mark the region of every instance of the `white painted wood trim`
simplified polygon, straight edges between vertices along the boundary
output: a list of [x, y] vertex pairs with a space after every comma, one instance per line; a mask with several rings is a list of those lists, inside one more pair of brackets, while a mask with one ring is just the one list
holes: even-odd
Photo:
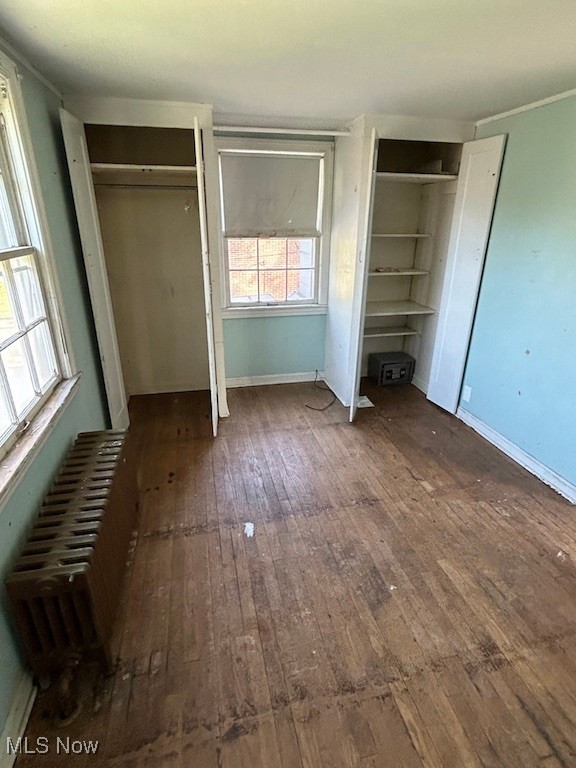
[[421, 378], [418, 374], [414, 374], [411, 383], [418, 389], [425, 394], [427, 393], [427, 386], [428, 382], [423, 378]]
[[[61, 93], [54, 84], [47, 79], [42, 73], [38, 71], [34, 65], [17, 49], [2, 36], [0, 36], [0, 45], [5, 52], [15, 60], [28, 69], [35, 77], [61, 100], [63, 98]], [[19, 73], [21, 77], [25, 77], [25, 74]]]
[[262, 127], [232, 126], [218, 125], [213, 128], [214, 132], [223, 133], [240, 133], [272, 135], [278, 134], [283, 135], [320, 136], [330, 137], [339, 136], [349, 136], [351, 131], [339, 130], [303, 129], [271, 127]]
[[364, 326], [367, 309], [366, 302], [370, 261], [371, 243], [379, 138], [377, 130], [372, 127], [369, 141], [364, 143], [364, 150], [368, 150], [367, 164], [362, 166], [366, 168], [366, 176], [362, 178], [362, 192], [365, 198], [361, 200], [359, 220], [361, 224], [359, 228], [357, 246], [358, 248], [352, 314], [352, 333], [349, 365], [350, 377], [350, 406], [349, 419], [350, 423], [354, 421], [358, 403], [361, 374], [361, 363], [364, 338]]
[[222, 294], [223, 276], [221, 270], [223, 259], [222, 251], [219, 177], [217, 156], [212, 128], [212, 115], [210, 114], [203, 134], [204, 142], [204, 175], [207, 205], [210, 270], [211, 285], [213, 294], [212, 305], [212, 316], [214, 336], [216, 373], [218, 396], [218, 411], [221, 418], [229, 417], [225, 376], [224, 332], [220, 298]]
[[194, 392], [209, 391], [206, 386], [200, 387], [181, 385], [175, 385], [171, 382], [167, 381], [157, 381], [149, 385], [145, 383], [129, 391], [129, 396], [152, 395], [160, 394], [165, 395], [173, 394], [177, 396], [182, 393]]
[[296, 305], [261, 306], [253, 307], [226, 308], [222, 310], [222, 316], [224, 320], [268, 317], [295, 316], [327, 315], [328, 310], [328, 305], [310, 305], [306, 306]]
[[197, 170], [196, 166], [153, 165], [145, 165], [118, 163], [91, 163], [90, 166], [93, 173], [118, 172], [133, 172], [137, 175], [147, 173], [161, 173], [169, 175], [183, 174], [188, 175], [196, 174]]
[[318, 381], [324, 381], [324, 372], [311, 371], [307, 372], [280, 374], [265, 375], [246, 377], [235, 377], [226, 379], [227, 387], [232, 388], [255, 386], [279, 384], [284, 384], [315, 381], [316, 376]]
[[73, 115], [61, 108], [60, 113], [63, 135], [82, 247], [94, 322], [98, 343], [111, 423], [114, 429], [127, 429], [129, 422], [126, 396], [107, 270], [88, 152], [83, 124]]
[[185, 128], [190, 130], [193, 126], [194, 118], [198, 117], [201, 128], [212, 128], [212, 105], [190, 102], [178, 102], [108, 97], [63, 96], [64, 108], [72, 113], [84, 123], [154, 127]]
[[534, 109], [571, 97], [576, 96], [576, 89], [571, 89], [571, 90], [534, 102], [530, 103], [508, 111], [481, 119], [476, 122], [476, 127], [486, 124]]
[[16, 139], [20, 146], [20, 152], [23, 158], [23, 167], [18, 157], [14, 158], [18, 167], [17, 171], [22, 177], [21, 181], [27, 188], [27, 193], [22, 199], [25, 218], [30, 237], [30, 244], [34, 245], [41, 256], [39, 260], [40, 274], [45, 291], [53, 334], [62, 375], [66, 378], [73, 376], [77, 371], [65, 308], [58, 275], [47, 214], [28, 122], [28, 117], [20, 84], [21, 77], [17, 67], [4, 53], [0, 51], [0, 71], [9, 81], [11, 101], [16, 125]]
[[32, 677], [28, 671], [22, 670], [16, 689], [11, 708], [0, 739], [0, 768], [13, 768], [17, 755], [8, 754], [8, 746], [6, 741], [10, 738], [14, 744], [18, 738], [23, 736], [36, 695], [36, 689], [33, 683]]
[[217, 383], [215, 337], [214, 333], [211, 268], [209, 244], [207, 210], [202, 139], [198, 118], [194, 117], [194, 136], [197, 174], [199, 211], [202, 257], [202, 263], [205, 305], [208, 353], [210, 394], [211, 399], [213, 435], [217, 435], [219, 413], [218, 408], [218, 390]]
[[457, 417], [505, 454], [560, 494], [573, 504], [576, 504], [576, 486], [572, 484], [492, 428], [468, 412], [459, 407], [456, 413]]
[[460, 176], [457, 189], [445, 270], [427, 394], [428, 399], [451, 413], [455, 413], [458, 405], [487, 250], [500, 174], [506, 136], [497, 135], [465, 143], [463, 149]]
[[44, 404], [26, 431], [10, 449], [8, 453], [4, 456], [0, 465], [0, 515], [17, 486], [25, 477], [27, 471], [77, 392], [80, 375], [59, 383], [50, 397]]

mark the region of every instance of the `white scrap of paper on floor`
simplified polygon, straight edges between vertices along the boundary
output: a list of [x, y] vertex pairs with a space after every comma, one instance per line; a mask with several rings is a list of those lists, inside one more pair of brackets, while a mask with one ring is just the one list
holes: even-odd
[[244, 525], [244, 532], [247, 537], [253, 537], [254, 535], [254, 523], [250, 522], [246, 522]]
[[357, 407], [359, 408], [363, 408], [374, 407], [374, 405], [367, 396], [360, 396], [358, 400]]

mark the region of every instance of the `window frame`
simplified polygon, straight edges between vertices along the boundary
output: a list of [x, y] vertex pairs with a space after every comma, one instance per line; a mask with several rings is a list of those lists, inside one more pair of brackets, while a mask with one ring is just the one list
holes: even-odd
[[[51, 412], [54, 408], [54, 397], [60, 402], [59, 409], [65, 404], [61, 397], [70, 397], [75, 390], [74, 384], [77, 379], [77, 373], [69, 339], [69, 330], [64, 313], [61, 293], [58, 281], [43, 196], [36, 166], [20, 82], [21, 76], [15, 63], [0, 50], [0, 129], [2, 133], [0, 152], [7, 179], [6, 185], [8, 202], [18, 242], [16, 247], [3, 249], [3, 260], [11, 258], [10, 251], [15, 256], [30, 254], [34, 262], [44, 305], [45, 315], [52, 341], [58, 376], [45, 387], [40, 396], [21, 417], [16, 427], [9, 433], [0, 447], [0, 458], [9, 464], [6, 458], [29, 427], [34, 427], [30, 432], [37, 433], [34, 420], [48, 404]], [[3, 491], [3, 475], [0, 471], [0, 492]], [[23, 455], [22, 462], [27, 460]]]
[[[334, 150], [334, 140], [287, 140], [283, 138], [266, 139], [249, 137], [220, 137], [215, 140], [218, 164], [221, 215], [219, 228], [222, 277], [221, 284], [221, 297], [222, 315], [224, 319], [245, 317], [326, 314], [327, 308], [333, 182]], [[296, 234], [292, 232], [277, 232], [274, 239], [311, 239], [315, 241], [314, 296], [313, 300], [297, 300], [274, 303], [232, 303], [230, 299], [230, 271], [228, 267], [228, 239], [224, 230], [224, 211], [221, 154], [247, 154], [304, 155], [315, 156], [320, 159], [319, 210], [319, 234]], [[269, 239], [271, 235], [259, 237], [254, 233], [234, 232], [229, 239]]]

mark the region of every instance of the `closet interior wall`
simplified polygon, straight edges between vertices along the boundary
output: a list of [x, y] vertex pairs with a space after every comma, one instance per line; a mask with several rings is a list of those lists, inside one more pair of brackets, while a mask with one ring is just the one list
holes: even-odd
[[201, 245], [193, 129], [95, 125], [87, 124], [85, 129], [92, 170], [117, 334], [127, 395], [209, 389], [209, 376]]

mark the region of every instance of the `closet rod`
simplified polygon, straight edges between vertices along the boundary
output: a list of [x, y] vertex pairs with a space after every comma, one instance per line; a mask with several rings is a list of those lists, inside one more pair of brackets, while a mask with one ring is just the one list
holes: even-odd
[[351, 131], [331, 130], [283, 128], [250, 127], [242, 126], [213, 126], [213, 131], [219, 133], [245, 133], [266, 134], [271, 135], [276, 134], [291, 135], [314, 136], [325, 136], [329, 137], [340, 136], [349, 136]]

